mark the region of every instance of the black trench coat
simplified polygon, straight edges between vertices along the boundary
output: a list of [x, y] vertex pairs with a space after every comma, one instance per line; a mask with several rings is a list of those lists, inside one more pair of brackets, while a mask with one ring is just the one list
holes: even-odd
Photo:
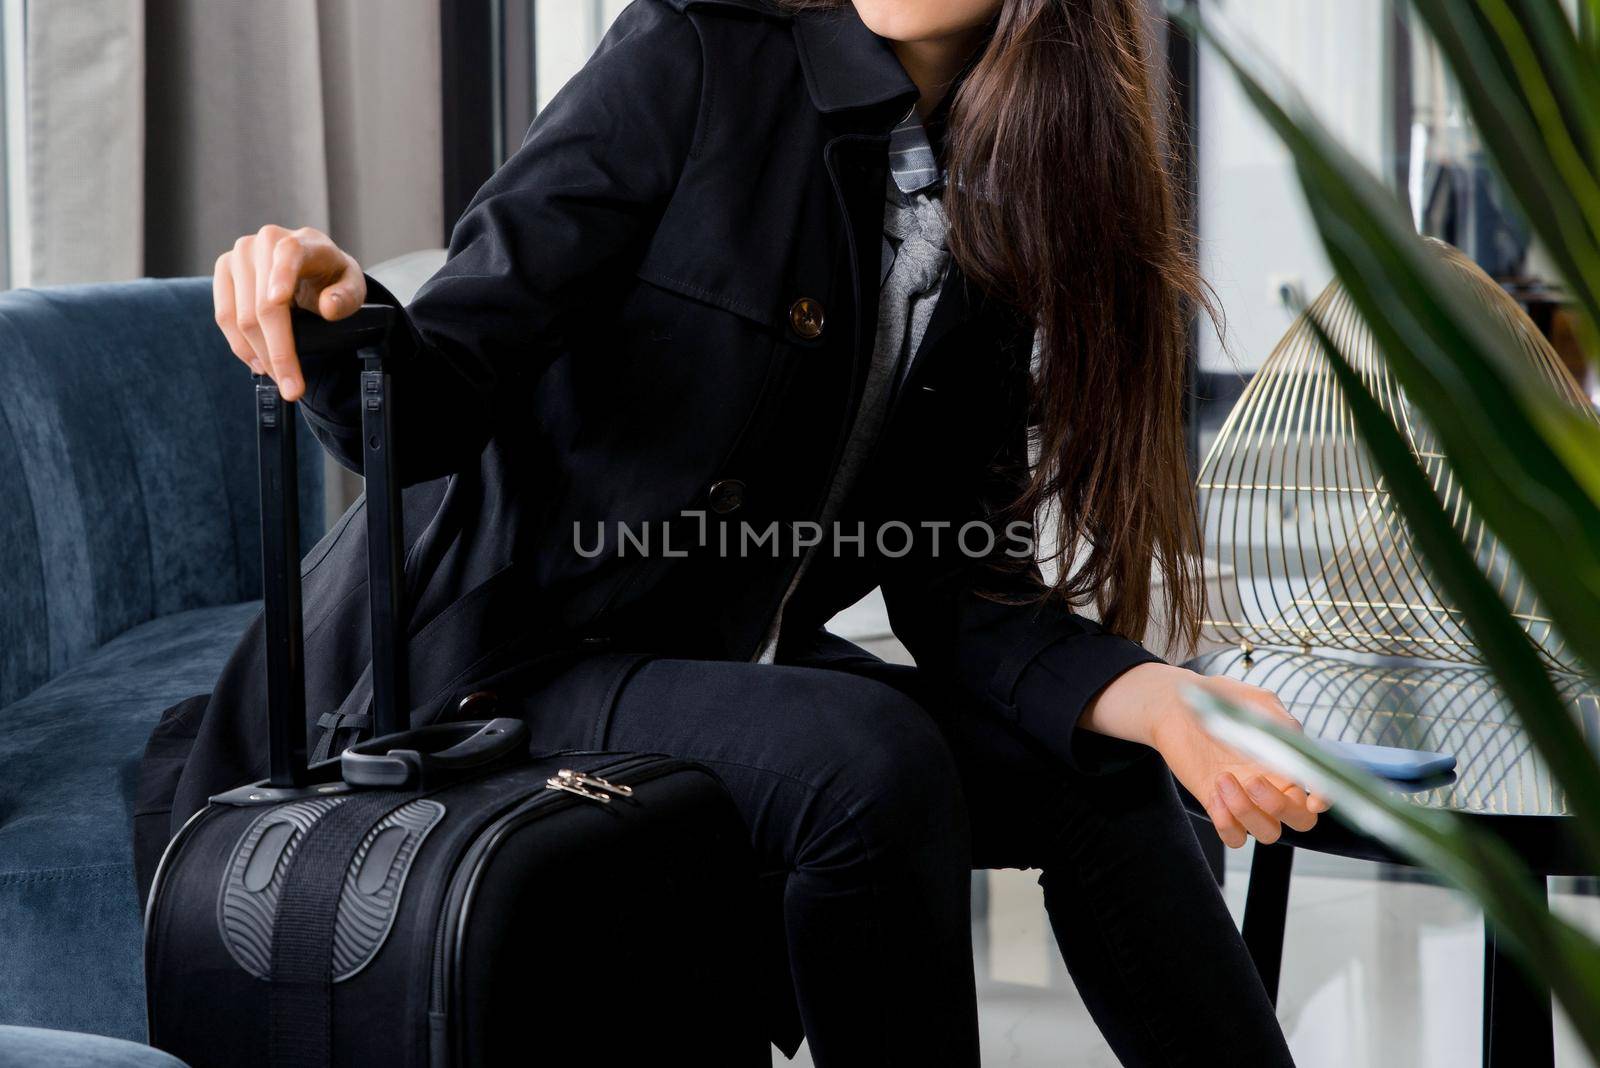
[[[799, 561], [790, 551], [721, 556], [718, 532], [817, 517], [859, 397], [876, 325], [888, 133], [918, 94], [886, 44], [863, 26], [852, 9], [790, 15], [758, 0], [638, 0], [620, 16], [595, 55], [536, 119], [519, 151], [481, 189], [453, 232], [448, 262], [410, 304], [396, 350], [396, 451], [406, 479], [413, 722], [437, 719], [490, 677], [521, 669], [535, 687], [538, 667], [615, 649], [746, 660], [756, 651]], [[865, 523], [864, 545], [816, 561], [785, 613], [785, 633], [804, 634], [881, 584], [895, 631], [923, 669], [1064, 750], [1075, 716], [1110, 679], [1151, 654], [1056, 605], [1016, 604], [1037, 592], [1031, 573], [1005, 573], [953, 550], [954, 532], [969, 520], [993, 521], [1024, 473], [1031, 329], [1015, 312], [983, 297], [952, 268], [884, 431], [844, 510], [845, 530]], [[151, 740], [139, 801], [142, 866], [211, 792], [263, 776], [267, 765], [260, 622], [248, 631], [210, 696], [174, 708]], [[334, 709], [358, 726], [369, 697], [363, 526], [353, 511], [309, 554], [303, 570], [311, 740]], [[307, 369], [306, 415], [319, 439], [344, 463], [359, 464], [356, 370], [351, 362]], [[655, 539], [670, 522], [672, 555], [644, 555], [614, 534], [620, 522]], [[604, 702], [603, 672], [583, 701]], [[370, 300], [393, 300], [373, 282]]]

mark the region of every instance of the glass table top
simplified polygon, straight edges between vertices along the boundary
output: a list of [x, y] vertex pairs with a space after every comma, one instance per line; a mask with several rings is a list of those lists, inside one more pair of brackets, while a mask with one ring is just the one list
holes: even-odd
[[[1489, 671], [1484, 667], [1342, 653], [1256, 650], [1248, 657], [1236, 649], [1204, 655], [1187, 664], [1203, 674], [1234, 678], [1275, 692], [1310, 736], [1449, 753], [1458, 759], [1454, 779], [1426, 789], [1406, 790], [1406, 796], [1416, 804], [1477, 815], [1558, 818], [1570, 815], [1566, 795], [1536, 754]], [[1600, 685], [1579, 676], [1565, 675], [1554, 678], [1591, 748], [1600, 754]]]

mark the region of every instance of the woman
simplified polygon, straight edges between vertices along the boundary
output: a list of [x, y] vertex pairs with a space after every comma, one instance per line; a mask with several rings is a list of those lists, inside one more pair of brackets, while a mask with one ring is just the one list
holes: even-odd
[[[1141, 0], [864, 0], [776, 5], [758, 0], [636, 0], [455, 227], [448, 262], [411, 303], [394, 346], [397, 455], [407, 483], [413, 722], [451, 715], [463, 695], [489, 687], [523, 711], [540, 745], [665, 751], [706, 762], [721, 774], [746, 818], [762, 864], [785, 878], [783, 917], [797, 1002], [817, 1064], [972, 1064], [978, 1059], [968, 908], [968, 867], [1039, 867], [1057, 940], [1095, 1018], [1125, 1064], [1289, 1062], [1274, 1016], [1204, 862], [1171, 780], [1200, 798], [1229, 846], [1313, 824], [1320, 802], [1208, 738], [1182, 700], [1197, 677], [1143, 650], [1153, 564], [1166, 574], [1166, 617], [1185, 636], [1197, 615], [1196, 534], [1180, 429], [1183, 335], [1198, 290], [1163, 165], [1139, 36]], [[322, 233], [266, 226], [216, 263], [216, 317], [237, 358], [274, 378], [337, 457], [359, 463], [358, 379], [350, 364], [299, 365], [288, 322], [291, 303], [336, 320], [366, 301], [395, 301]], [[210, 697], [175, 709], [152, 742], [145, 796], [170, 796], [173, 827], [215, 790], [260, 774], [260, 632], [250, 633]], [[312, 735], [326, 754], [358, 733], [367, 711], [360, 526], [346, 518], [308, 558], [305, 600]], [[916, 667], [888, 665], [821, 629], [833, 614], [879, 584]], [[1053, 512], [1061, 577], [1046, 585], [1033, 561], [1034, 517]], [[1269, 693], [1215, 681], [1211, 685], [1289, 720]], [[1103, 625], [1070, 611], [1093, 599]]]

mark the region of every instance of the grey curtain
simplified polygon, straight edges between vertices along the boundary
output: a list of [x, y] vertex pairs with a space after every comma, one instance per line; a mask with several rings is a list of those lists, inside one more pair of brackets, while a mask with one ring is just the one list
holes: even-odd
[[207, 273], [215, 257], [237, 236], [267, 222], [324, 228], [366, 264], [442, 243], [438, 0], [29, 0], [26, 19], [27, 225], [29, 262], [18, 281], [38, 284]]
[[127, 278], [139, 275], [143, 266], [144, 0], [80, 0], [32, 2], [25, 9], [24, 113], [26, 122], [22, 218], [8, 220], [24, 236], [22, 262], [13, 263], [11, 284], [41, 284]]

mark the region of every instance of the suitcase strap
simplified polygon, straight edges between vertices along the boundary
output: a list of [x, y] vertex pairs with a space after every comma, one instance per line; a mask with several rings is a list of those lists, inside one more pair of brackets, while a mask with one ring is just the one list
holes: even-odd
[[368, 727], [372, 718], [366, 711], [349, 713], [329, 712], [319, 717], [317, 724], [320, 732], [318, 740], [309, 759], [310, 763], [315, 764], [337, 755], [335, 748], [338, 744], [340, 732], [349, 730], [353, 737]]
[[341, 893], [356, 849], [378, 821], [413, 795], [390, 791], [354, 794], [310, 827], [291, 860], [291, 866], [286, 875], [273, 928], [271, 954], [269, 1061], [271, 1068], [325, 1068], [332, 1064], [332, 1004], [334, 939]]

